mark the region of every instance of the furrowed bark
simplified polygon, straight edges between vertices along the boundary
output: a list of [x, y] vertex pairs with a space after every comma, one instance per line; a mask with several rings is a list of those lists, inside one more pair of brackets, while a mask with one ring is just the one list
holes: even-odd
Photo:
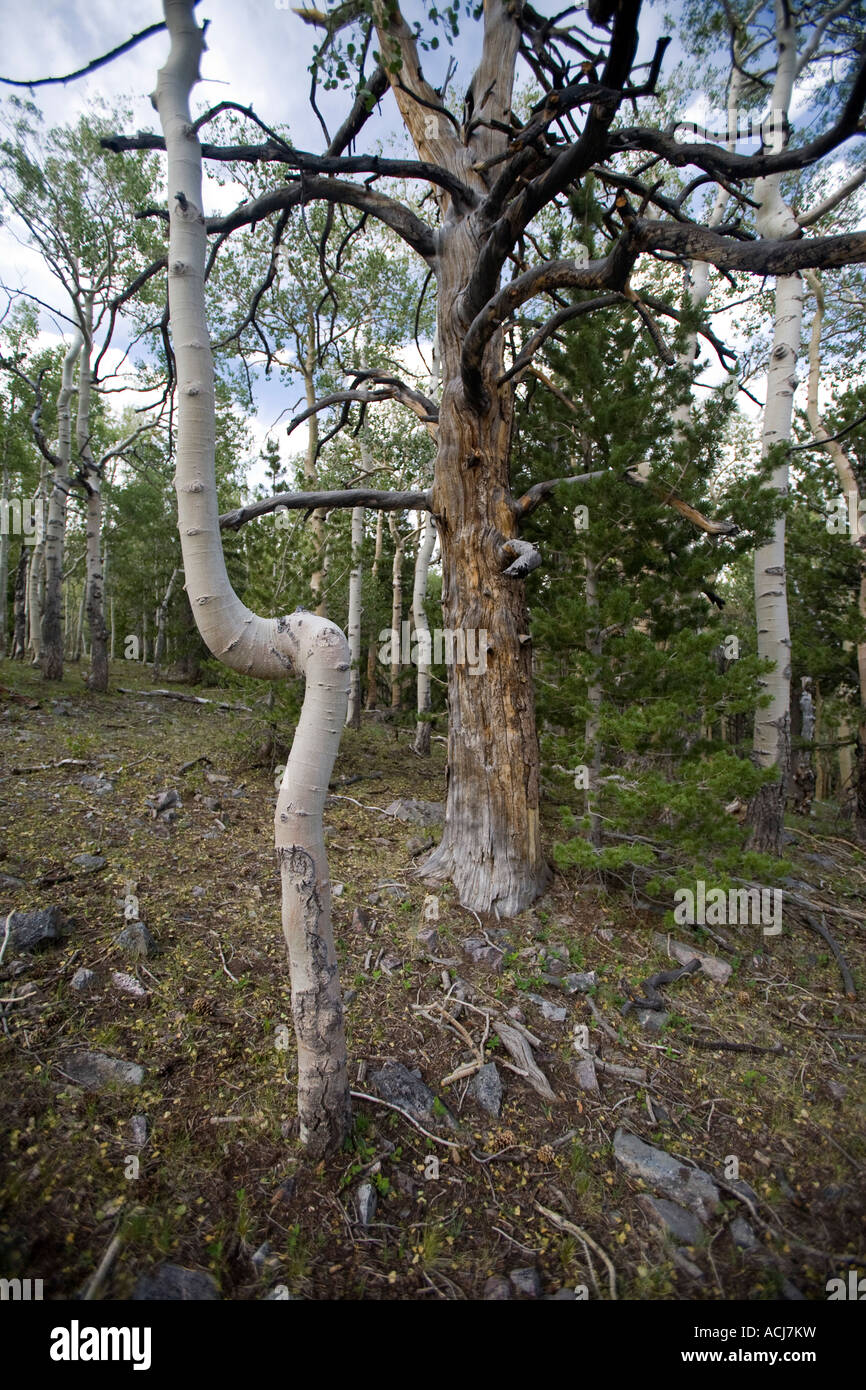
[[159, 74], [155, 100], [166, 144], [170, 190], [169, 301], [178, 386], [177, 491], [179, 525], [187, 590], [199, 630], [211, 652], [234, 669], [266, 679], [279, 679], [296, 670], [307, 676], [304, 703], [278, 797], [275, 824], [277, 853], [281, 868], [283, 924], [291, 968], [293, 1013], [298, 1050], [298, 1104], [301, 1138], [313, 1156], [332, 1151], [343, 1142], [351, 1119], [342, 1008], [330, 913], [330, 884], [322, 830], [324, 801], [346, 714], [350, 655], [345, 637], [333, 623], [304, 611], [271, 620], [255, 615], [240, 602], [227, 577], [220, 537], [214, 469], [215, 416], [213, 360], [207, 326], [203, 285], [206, 234], [202, 206], [201, 151], [190, 121], [189, 98], [197, 79], [204, 36], [194, 20], [192, 0], [163, 0], [171, 42], [170, 56]]
[[40, 643], [40, 657], [43, 679], [57, 681], [62, 680], [64, 646], [62, 612], [62, 579], [71, 450], [71, 400], [73, 392], [74, 370], [84, 342], [80, 331], [76, 331], [64, 358], [57, 408], [58, 424], [57, 463], [54, 468], [49, 499], [44, 548], [44, 598], [42, 608]]

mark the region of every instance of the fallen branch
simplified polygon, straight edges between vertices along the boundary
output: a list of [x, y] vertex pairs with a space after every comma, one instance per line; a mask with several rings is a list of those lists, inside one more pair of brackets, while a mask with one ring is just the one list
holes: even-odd
[[578, 1237], [593, 1249], [603, 1261], [607, 1269], [609, 1280], [611, 1299], [617, 1300], [615, 1267], [607, 1254], [599, 1244], [584, 1230], [559, 1214], [536, 1201], [534, 1204], [537, 1210], [560, 1229]]
[[254, 713], [250, 707], [240, 704], [233, 704], [211, 700], [206, 698], [163, 689], [145, 690], [138, 690], [119, 687], [119, 693], [134, 695], [147, 698], [158, 697], [173, 699], [178, 701], [200, 705], [212, 705], [217, 708], [234, 712]]
[[364, 1100], [377, 1105], [383, 1106], [399, 1114], [418, 1130], [423, 1135], [438, 1144], [453, 1149], [458, 1149], [462, 1147], [457, 1143], [443, 1139], [427, 1130], [406, 1110], [392, 1103], [365, 1093], [351, 1090], [350, 1094], [353, 1099]]
[[851, 972], [838, 944], [823, 924], [808, 913], [804, 913], [804, 920], [807, 926], [822, 937], [829, 947], [839, 967], [847, 997], [852, 999], [856, 998], [856, 992]]

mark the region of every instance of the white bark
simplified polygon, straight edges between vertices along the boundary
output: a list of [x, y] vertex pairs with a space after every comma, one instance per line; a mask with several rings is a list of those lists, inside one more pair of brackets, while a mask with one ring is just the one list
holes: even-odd
[[422, 528], [416, 555], [413, 591], [413, 616], [418, 652], [417, 681], [417, 719], [414, 746], [415, 753], [424, 756], [429, 756], [431, 743], [431, 728], [429, 716], [431, 705], [431, 681], [430, 632], [425, 606], [430, 561], [434, 550], [436, 538], [436, 529], [431, 513], [425, 512], [423, 516]]
[[101, 470], [94, 459], [90, 441], [92, 320], [93, 316], [92, 296], [85, 294], [77, 306], [81, 322], [83, 344], [79, 364], [79, 385], [76, 424], [76, 439], [79, 457], [86, 483], [86, 572], [83, 601], [87, 616], [90, 639], [90, 669], [87, 683], [91, 689], [104, 693], [108, 686], [108, 649], [104, 610], [102, 552], [103, 501]]
[[348, 627], [348, 636], [351, 664], [349, 698], [346, 720], [347, 727], [360, 728], [361, 705], [360, 666], [361, 644], [362, 578], [361, 558], [364, 532], [364, 506], [353, 507], [351, 514], [351, 568], [349, 588]]
[[71, 451], [71, 399], [73, 392], [74, 370], [83, 345], [82, 334], [76, 331], [64, 357], [57, 408], [58, 424], [57, 464], [54, 469], [48, 507], [43, 561], [45, 590], [42, 612], [40, 657], [44, 679], [61, 680], [63, 672], [62, 579]]
[[[378, 684], [377, 680], [378, 662], [378, 651], [376, 641], [372, 637], [368, 648], [366, 710], [372, 710], [377, 707], [378, 697]], [[371, 591], [375, 594], [377, 578], [383, 549], [384, 523], [384, 512], [380, 509], [377, 514], [376, 534], [373, 564], [371, 568]]]
[[156, 611], [156, 633], [152, 671], [154, 679], [159, 678], [165, 643], [165, 627], [167, 612], [178, 571], [176, 566], [172, 572], [164, 595]]
[[[402, 629], [402, 569], [404, 538], [398, 531], [393, 515], [389, 514], [388, 520], [390, 532], [395, 546], [392, 568], [392, 633], [399, 635]], [[390, 672], [390, 703], [392, 709], [398, 709], [400, 705], [400, 665], [401, 643], [392, 639], [391, 645], [392, 653]]]
[[201, 149], [190, 122], [189, 96], [198, 78], [203, 36], [194, 19], [192, 0], [163, 0], [172, 49], [159, 75], [155, 100], [166, 142], [170, 196], [169, 288], [170, 320], [177, 366], [178, 422], [176, 493], [187, 591], [200, 633], [213, 653], [236, 671], [277, 680], [296, 670], [307, 676], [304, 703], [278, 797], [275, 822], [277, 851], [281, 866], [283, 925], [291, 967], [293, 1012], [298, 1048], [298, 1107], [302, 1139], [316, 1155], [339, 1146], [347, 1134], [350, 1104], [341, 1000], [330, 913], [330, 884], [322, 830], [323, 806], [346, 712], [349, 678], [349, 651], [345, 637], [333, 623], [304, 611], [268, 620], [244, 607], [228, 581], [221, 544], [214, 470], [214, 375], [203, 288], [206, 236], [202, 205]]
[[[755, 552], [754, 575], [758, 656], [775, 664], [773, 670], [759, 682], [763, 693], [770, 697], [768, 706], [755, 710], [754, 756], [759, 767], [778, 769], [778, 782], [760, 789], [749, 810], [752, 848], [774, 851], [780, 847], [790, 755], [790, 637], [786, 583], [785, 518], [775, 521], [771, 540]], [[780, 277], [776, 280], [774, 338], [769, 364], [762, 434], [762, 456], [790, 439], [797, 364], [802, 325], [803, 287], [800, 275]], [[785, 148], [781, 117], [789, 114], [797, 68], [795, 23], [786, 0], [775, 0], [777, 65], [771, 98], [772, 132], [766, 143], [773, 154]], [[756, 226], [761, 238], [799, 235], [798, 222], [782, 197], [780, 174], [755, 180]], [[788, 455], [782, 454], [772, 473], [770, 486], [783, 497], [788, 493]]]

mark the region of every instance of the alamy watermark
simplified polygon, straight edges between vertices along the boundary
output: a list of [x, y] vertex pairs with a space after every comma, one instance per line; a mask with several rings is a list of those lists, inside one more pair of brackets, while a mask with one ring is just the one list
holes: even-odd
[[697, 880], [694, 888], [677, 888], [674, 893], [674, 920], [678, 925], [707, 926], [742, 925], [761, 926], [763, 936], [778, 936], [782, 931], [783, 893], [780, 889], [752, 887], [725, 890], [721, 888], [708, 888], [704, 880]]
[[39, 498], [29, 498], [9, 497], [0, 499], [0, 534], [7, 535], [21, 536], [25, 545], [36, 545], [44, 539], [47, 508], [46, 500]]
[[416, 629], [413, 634], [410, 622], [403, 621], [400, 633], [395, 629], [382, 629], [379, 634], [379, 659], [385, 666], [425, 664], [466, 665], [472, 675], [484, 674], [487, 668], [487, 648], [488, 634], [486, 629], [435, 629], [431, 632]]

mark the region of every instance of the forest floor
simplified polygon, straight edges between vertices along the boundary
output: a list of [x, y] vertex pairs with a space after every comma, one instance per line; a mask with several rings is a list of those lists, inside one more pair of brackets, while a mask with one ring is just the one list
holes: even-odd
[[[671, 1014], [661, 1033], [645, 1032], [633, 1012], [623, 1017], [624, 989], [673, 964], [654, 940], [660, 920], [572, 869], [556, 876], [545, 898], [516, 920], [481, 924], [508, 937], [500, 973], [466, 960], [462, 939], [480, 935], [478, 920], [442, 891], [434, 960], [415, 941], [426, 891], [413, 872], [419, 842], [436, 834], [381, 814], [396, 797], [443, 800], [445, 757], [441, 741], [428, 761], [412, 755], [410, 731], [372, 720], [344, 736], [326, 815], [337, 935], [353, 1087], [373, 1095], [372, 1074], [390, 1059], [417, 1070], [438, 1098], [426, 1128], [448, 1148], [373, 1100], [356, 1100], [353, 1136], [338, 1158], [314, 1166], [299, 1149], [294, 1118], [292, 1013], [273, 846], [273, 759], [255, 766], [265, 713], [262, 695], [197, 689], [207, 699], [250, 704], [253, 714], [147, 696], [150, 672], [117, 662], [108, 697], [87, 694], [76, 669], [48, 689], [31, 667], [0, 663], [0, 932], [9, 912], [59, 906], [69, 919], [69, 935], [35, 954], [7, 951], [0, 967], [0, 1275], [43, 1278], [47, 1299], [80, 1296], [114, 1237], [119, 1237], [97, 1298], [129, 1298], [138, 1278], [163, 1262], [210, 1272], [225, 1299], [262, 1299], [277, 1286], [300, 1298], [480, 1299], [491, 1277], [534, 1268], [545, 1296], [585, 1286], [589, 1297], [647, 1299], [825, 1299], [827, 1278], [866, 1265], [866, 1083], [866, 859], [827, 811], [791, 825], [793, 874], [836, 911], [825, 918], [852, 971], [858, 999], [846, 997], [837, 963], [821, 938], [798, 926], [768, 938], [756, 927], [725, 927], [736, 939], [725, 986], [699, 973], [664, 987]], [[614, 1132], [620, 1127], [712, 1176], [723, 1200], [690, 1244], [667, 1234], [650, 1208], [647, 1189], [614, 1158]], [[503, 1017], [514, 1008], [541, 1044], [533, 1050], [557, 1097], [547, 1101], [514, 1072], [498, 1035], [483, 1036], [483, 1015], [464, 1008], [458, 1020], [473, 1044], [498, 1063], [506, 1094], [498, 1121], [474, 1104], [465, 1078], [443, 1087], [443, 1079], [473, 1057], [466, 1037], [443, 1023], [440, 1007], [458, 976], [468, 1001]], [[141, 1064], [141, 1084], [87, 1090], [64, 1073], [64, 1062], [82, 1048]], [[574, 1027], [585, 1023], [605, 1062], [643, 1071], [643, 1081], [598, 1072], [598, 1091], [582, 1090], [575, 1072]], [[540, 953], [559, 950], [573, 971], [598, 973], [592, 1005], [543, 978]], [[130, 890], [159, 952], [132, 962], [116, 941]], [[175, 787], [183, 804], [167, 824], [146, 800]], [[357, 1216], [360, 1182], [374, 1186], [378, 1208], [367, 1226]], [[730, 1229], [739, 1217], [750, 1225], [755, 1248], [740, 1249]], [[70, 984], [80, 966], [96, 972], [92, 990], [80, 994]], [[531, 994], [567, 1011], [564, 1021], [549, 1021]], [[558, 810], [545, 804], [547, 845], [557, 838]], [[148, 1137], [133, 1138], [132, 1116], [145, 1117]], [[137, 980], [141, 994], [128, 994], [113, 973]], [[768, 1051], [712, 1050], [718, 1040]]]

